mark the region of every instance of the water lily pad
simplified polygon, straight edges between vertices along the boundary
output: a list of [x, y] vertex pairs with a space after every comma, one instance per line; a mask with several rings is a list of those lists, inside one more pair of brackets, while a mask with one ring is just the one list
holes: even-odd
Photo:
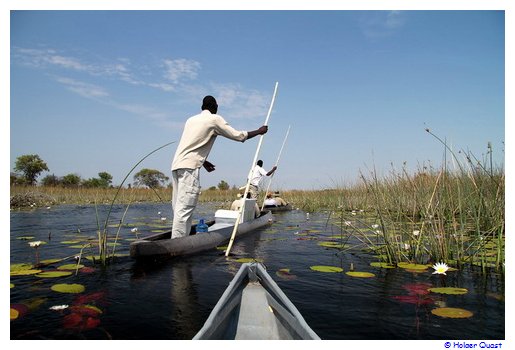
[[227, 250], [227, 246], [228, 248], [227, 244], [226, 246], [217, 246], [216, 248], [217, 250], [221, 250], [223, 251]]
[[411, 263], [401, 262], [397, 264], [398, 267], [409, 270], [422, 271], [424, 271], [428, 269], [429, 265], [417, 264]]
[[347, 271], [346, 274], [352, 277], [367, 278], [375, 277], [375, 274], [367, 272], [351, 271]]
[[28, 270], [33, 268], [34, 267], [32, 264], [24, 263], [18, 263], [16, 264], [12, 264], [10, 265], [10, 269], [11, 271], [24, 270]]
[[10, 283], [10, 288], [14, 288], [16, 286], [12, 283]]
[[44, 265], [48, 265], [56, 263], [61, 261], [64, 259], [44, 259], [46, 260], [41, 260], [40, 263]]
[[343, 269], [339, 267], [332, 266], [316, 265], [314, 266], [310, 266], [310, 269], [314, 271], [323, 272], [334, 273], [338, 273], [343, 272]]
[[435, 288], [430, 288], [428, 289], [430, 292], [444, 294], [460, 295], [468, 293], [468, 290], [464, 288], [446, 287], [439, 287]]
[[76, 270], [78, 268], [80, 269], [84, 267], [84, 265], [80, 264], [64, 264], [66, 265], [62, 265], [56, 268], [59, 270]]
[[[29, 309], [26, 305], [22, 304], [12, 304], [10, 305], [11, 313], [11, 320], [19, 318], [25, 315], [29, 310]], [[13, 317], [14, 315], [14, 319]]]
[[399, 296], [394, 296], [391, 298], [401, 302], [410, 304], [421, 305], [433, 304], [434, 300], [428, 297], [423, 297], [419, 295], [403, 295]]
[[26, 300], [23, 301], [23, 305], [25, 305], [28, 309], [29, 311], [33, 311], [37, 309], [42, 305], [47, 302], [48, 299], [43, 297], [37, 297], [33, 298]]
[[84, 292], [85, 288], [83, 285], [79, 284], [55, 284], [50, 288], [54, 291], [62, 293], [80, 293]]
[[443, 307], [444, 308], [439, 308], [431, 310], [431, 313], [438, 316], [448, 318], [469, 318], [473, 316], [473, 313], [467, 310], [459, 308], [455, 308]]
[[395, 268], [395, 266], [391, 264], [384, 262], [373, 262], [369, 264], [371, 265], [370, 266], [382, 268], [389, 269]]
[[430, 293], [429, 290], [432, 286], [431, 284], [422, 282], [420, 283], [412, 283], [404, 284], [402, 287], [408, 291], [410, 295], [426, 295]]
[[99, 316], [97, 315], [104, 313], [99, 308], [93, 305], [77, 305], [70, 307], [71, 311], [82, 315], [91, 316]]
[[15, 276], [32, 275], [37, 274], [41, 272], [42, 272], [42, 270], [32, 269], [23, 269], [21, 270], [11, 270], [10, 272], [10, 276]]
[[291, 269], [285, 268], [281, 269], [280, 268], [277, 272], [276, 270], [276, 275], [281, 278], [287, 280], [292, 280], [297, 278], [297, 276], [291, 273], [290, 270]]
[[30, 240], [36, 238], [33, 236], [22, 236], [17, 238], [19, 240]]
[[329, 248], [340, 249], [342, 249], [348, 247], [347, 245], [339, 243], [339, 242], [326, 241], [324, 242], [319, 242], [318, 245]]
[[64, 244], [75, 244], [83, 242], [80, 240], [69, 240], [67, 241], [62, 241], [59, 243]]
[[72, 272], [70, 271], [44, 271], [46, 272], [42, 272], [35, 275], [36, 277], [45, 278], [52, 278], [63, 277], [72, 275]]
[[10, 308], [10, 320], [14, 320], [18, 318], [19, 317], [19, 313], [16, 309]]

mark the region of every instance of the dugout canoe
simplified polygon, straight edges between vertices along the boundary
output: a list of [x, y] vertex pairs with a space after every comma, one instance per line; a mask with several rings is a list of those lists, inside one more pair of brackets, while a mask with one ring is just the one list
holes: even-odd
[[288, 205], [278, 206], [264, 206], [263, 210], [269, 210], [273, 213], [287, 211], [291, 211], [293, 208], [291, 204], [286, 204]]
[[[195, 234], [195, 225], [193, 225], [189, 236], [179, 238], [171, 239], [171, 231], [156, 234], [131, 242], [130, 247], [130, 257], [138, 259], [160, 257], [171, 257], [195, 254], [222, 245], [230, 240], [238, 215], [238, 211], [226, 210], [217, 210], [215, 214], [215, 220], [208, 223], [209, 228], [208, 232]], [[255, 201], [251, 199], [247, 199], [244, 210], [236, 235], [236, 239], [241, 236], [270, 224], [273, 220], [272, 213], [268, 210], [262, 211], [259, 217], [254, 218], [254, 205]]]
[[267, 272], [262, 263], [244, 263], [241, 267], [213, 309], [203, 326], [192, 340], [292, 340], [296, 339], [319, 340], [320, 338], [306, 322], [300, 313]]

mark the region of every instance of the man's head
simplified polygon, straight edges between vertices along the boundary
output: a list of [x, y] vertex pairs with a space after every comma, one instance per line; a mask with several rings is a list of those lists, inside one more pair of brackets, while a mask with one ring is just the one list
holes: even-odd
[[257, 163], [258, 166], [262, 167], [263, 165], [263, 161], [262, 160], [258, 160]]
[[209, 110], [212, 114], [216, 114], [218, 109], [218, 105], [216, 99], [212, 96], [209, 95], [204, 97], [203, 102], [201, 109], [204, 110]]

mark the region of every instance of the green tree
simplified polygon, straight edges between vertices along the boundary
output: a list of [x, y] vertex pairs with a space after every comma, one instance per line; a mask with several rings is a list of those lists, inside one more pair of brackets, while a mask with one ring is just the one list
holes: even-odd
[[147, 169], [145, 168], [140, 171], [134, 175], [134, 181], [137, 186], [146, 186], [150, 188], [159, 188], [166, 185], [165, 184], [170, 179], [161, 172], [157, 170], [151, 169]]
[[110, 186], [112, 182], [112, 175], [106, 172], [102, 172], [98, 173], [100, 181], [100, 187], [104, 187], [106, 188]]
[[65, 187], [75, 187], [79, 186], [81, 182], [81, 178], [79, 175], [75, 174], [66, 174], [61, 180], [61, 185]]
[[35, 155], [23, 155], [17, 158], [14, 170], [23, 173], [24, 178], [27, 184], [32, 185], [36, 184], [36, 179], [42, 171], [50, 171], [47, 165], [39, 156], [34, 154]]
[[219, 184], [217, 186], [219, 190], [228, 190], [230, 187], [228, 183], [223, 180], [221, 180]]
[[53, 175], [48, 175], [44, 177], [41, 181], [41, 184], [44, 186], [50, 186], [55, 187], [59, 185], [61, 181], [60, 181], [59, 177], [55, 176], [55, 174], [51, 174]]

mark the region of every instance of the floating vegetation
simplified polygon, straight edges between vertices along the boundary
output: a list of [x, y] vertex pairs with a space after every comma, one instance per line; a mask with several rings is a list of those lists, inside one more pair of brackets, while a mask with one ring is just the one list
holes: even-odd
[[10, 320], [14, 320], [18, 318], [19, 316], [19, 311], [15, 309], [11, 308], [10, 309]]
[[310, 269], [314, 271], [330, 273], [338, 273], [343, 272], [343, 269], [339, 267], [331, 266], [320, 265], [316, 265], [314, 266], [310, 266]]
[[85, 291], [85, 287], [83, 285], [79, 284], [56, 284], [51, 287], [52, 291], [63, 293], [71, 293], [73, 294], [77, 293], [81, 293]]
[[463, 309], [459, 308], [455, 308], [443, 307], [442, 308], [438, 308], [431, 310], [431, 313], [437, 316], [443, 317], [446, 318], [469, 318], [473, 316], [473, 312]]
[[369, 264], [371, 265], [369, 266], [383, 268], [388, 269], [392, 269], [396, 268], [396, 266], [385, 262], [373, 262]]
[[11, 320], [18, 319], [18, 318], [23, 316], [28, 313], [29, 309], [25, 304], [11, 304], [10, 307], [11, 313], [10, 311]]
[[22, 236], [17, 238], [19, 240], [31, 240], [35, 238], [34, 236]]
[[42, 272], [35, 275], [36, 277], [45, 278], [51, 278], [64, 277], [72, 275], [72, 272], [70, 271], [44, 271], [46, 272]]
[[53, 264], [59, 262], [60, 262], [64, 259], [44, 259], [46, 260], [42, 260], [41, 259], [40, 264], [44, 265], [48, 265]]
[[431, 298], [427, 297], [423, 297], [419, 295], [403, 295], [399, 296], [394, 296], [391, 298], [400, 302], [411, 304], [414, 304], [418, 306], [420, 305], [424, 305], [433, 304], [434, 302], [435, 301]]
[[17, 276], [34, 275], [42, 272], [42, 270], [32, 269], [22, 269], [18, 270], [11, 270], [10, 272], [10, 276]]
[[430, 288], [429, 291], [435, 293], [443, 294], [460, 295], [468, 293], [468, 290], [464, 288], [446, 287], [438, 287], [434, 288]]
[[297, 278], [297, 276], [291, 273], [290, 270], [291, 269], [285, 268], [281, 269], [280, 268], [277, 272], [276, 270], [276, 275], [281, 278], [287, 280], [292, 280]]
[[319, 242], [318, 245], [321, 246], [328, 248], [339, 249], [349, 248], [347, 247], [349, 246], [338, 242], [328, 241], [324, 241], [326, 242]]
[[410, 295], [427, 295], [430, 293], [429, 290], [432, 286], [431, 284], [427, 283], [410, 283], [402, 286], [403, 288], [407, 290]]
[[84, 267], [84, 265], [80, 264], [64, 264], [66, 265], [62, 265], [56, 268], [59, 270], [73, 270], [80, 269]]
[[367, 272], [352, 271], [348, 271], [347, 270], [346, 275], [353, 277], [364, 278], [370, 278], [375, 277], [375, 274]]
[[428, 269], [429, 267], [429, 265], [418, 264], [403, 262], [401, 262], [396, 265], [399, 267], [407, 270], [420, 271], [424, 271]]

